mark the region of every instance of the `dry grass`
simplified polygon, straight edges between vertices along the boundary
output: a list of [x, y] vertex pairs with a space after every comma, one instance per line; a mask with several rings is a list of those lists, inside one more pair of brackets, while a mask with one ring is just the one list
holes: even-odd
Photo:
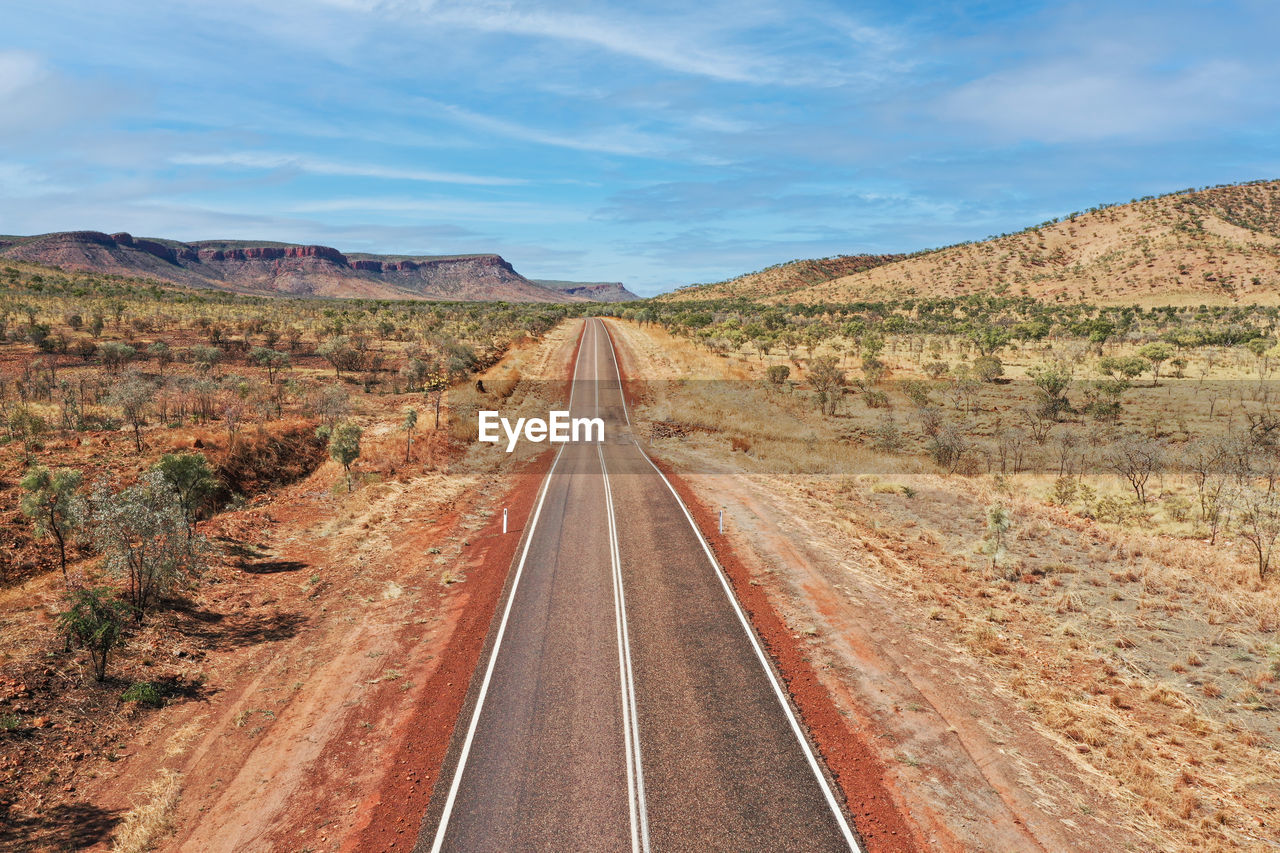
[[171, 770], [162, 769], [156, 779], [141, 792], [142, 802], [126, 813], [114, 836], [112, 848], [113, 853], [143, 853], [153, 849], [172, 827], [172, 819], [181, 795], [181, 775]]

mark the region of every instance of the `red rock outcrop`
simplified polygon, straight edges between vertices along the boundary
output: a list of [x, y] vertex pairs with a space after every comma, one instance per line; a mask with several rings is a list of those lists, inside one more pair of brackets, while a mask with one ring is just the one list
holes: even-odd
[[181, 243], [136, 238], [126, 232], [111, 234], [83, 230], [20, 238], [0, 245], [0, 256], [65, 268], [163, 280], [184, 285], [267, 295], [288, 294], [386, 299], [424, 299], [468, 301], [583, 301], [582, 297], [539, 286], [520, 275], [498, 254], [385, 260], [373, 255], [350, 258], [335, 248], [317, 245], [269, 245], [259, 246], [222, 242]]

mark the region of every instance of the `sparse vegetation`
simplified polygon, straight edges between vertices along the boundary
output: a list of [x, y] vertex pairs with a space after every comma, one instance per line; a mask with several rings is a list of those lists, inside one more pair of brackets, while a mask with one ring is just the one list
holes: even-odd
[[106, 587], [76, 589], [72, 592], [70, 608], [60, 616], [60, 626], [70, 638], [89, 652], [95, 677], [99, 681], [104, 680], [110, 655], [122, 642], [124, 630], [132, 609], [124, 602], [116, 598], [114, 592]]
[[160, 470], [142, 474], [136, 485], [114, 491], [104, 482], [96, 486], [92, 502], [92, 527], [97, 546], [105, 557], [104, 565], [108, 571], [126, 579], [125, 593], [139, 622], [161, 597], [199, 573], [205, 558], [206, 544], [200, 536], [190, 536], [180, 497]]
[[68, 469], [52, 471], [42, 466], [35, 466], [29, 470], [20, 483], [23, 493], [20, 504], [23, 514], [32, 519], [38, 535], [51, 537], [56, 543], [58, 549], [59, 565], [65, 585], [67, 581], [67, 547], [84, 522], [84, 502], [78, 493], [83, 478], [79, 471]]

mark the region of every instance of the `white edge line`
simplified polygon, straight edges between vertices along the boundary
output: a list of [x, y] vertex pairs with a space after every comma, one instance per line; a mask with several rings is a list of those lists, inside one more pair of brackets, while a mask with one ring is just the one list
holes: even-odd
[[[739, 619], [772, 686], [779, 702], [832, 811], [843, 835], [851, 850], [861, 853], [862, 849], [852, 831], [826, 777], [823, 773], [812, 748], [786, 696], [750, 623], [736, 597], [724, 571], [716, 559], [706, 540], [671, 482], [636, 441], [636, 448], [660, 476], [677, 502], [702, 546], [707, 559], [715, 570], [726, 594]], [[615, 349], [606, 328], [606, 334], [610, 342], [611, 353]], [[625, 413], [626, 409], [625, 393], [621, 397]], [[619, 384], [621, 388], [621, 375], [618, 369]], [[617, 358], [614, 352], [615, 369], [617, 367]]]
[[[629, 639], [629, 630], [626, 621], [626, 606], [616, 523], [616, 514], [612, 500], [610, 480], [602, 448], [597, 445], [605, 484], [607, 509], [610, 529], [611, 558], [614, 576], [616, 617], [620, 634], [620, 665], [623, 669], [623, 679], [624, 729], [628, 727], [626, 717], [630, 717], [629, 726], [631, 733], [630, 748], [634, 751], [636, 807], [640, 818], [640, 850], [649, 853], [650, 848], [638, 716]], [[628, 767], [633, 763], [628, 755]], [[633, 833], [633, 848], [635, 840]]]
[[563, 445], [556, 456], [544, 482], [528, 533], [499, 627], [497, 637], [485, 673], [463, 746], [431, 849], [432, 853], [439, 853], [443, 844], [449, 820], [456, 798], [499, 652], [518, 586], [550, 483], [563, 450]]
[[[527, 531], [525, 542], [499, 626], [498, 631], [473, 712], [431, 849], [431, 853], [438, 853], [442, 848], [450, 819], [479, 720], [504, 636], [509, 617], [545, 499], [554, 473], [564, 449], [563, 444], [555, 457], [542, 485], [538, 501]], [[581, 359], [581, 343], [575, 361], [571, 384], [570, 407], [572, 407], [572, 383], [576, 381], [578, 365]]]
[[613, 593], [613, 601], [615, 608], [615, 637], [617, 641], [625, 759], [627, 778], [629, 817], [632, 851], [640, 851], [632, 743], [631, 716], [628, 700], [625, 649], [622, 632], [622, 606], [619, 600], [615, 558], [614, 521], [609, 492], [608, 477], [602, 453], [597, 446], [602, 469], [604, 487], [606, 491], [605, 500]]

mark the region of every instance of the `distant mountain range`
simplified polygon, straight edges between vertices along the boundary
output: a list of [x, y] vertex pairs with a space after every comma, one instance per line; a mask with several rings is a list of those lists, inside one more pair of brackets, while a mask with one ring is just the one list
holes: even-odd
[[522, 276], [500, 255], [414, 256], [343, 253], [331, 247], [273, 242], [211, 240], [188, 242], [88, 231], [70, 231], [26, 237], [0, 236], [0, 257], [73, 270], [151, 279], [189, 286], [260, 295], [299, 295], [385, 299], [536, 302], [624, 301], [639, 298], [617, 283], [534, 282]]
[[1094, 208], [983, 241], [901, 255], [862, 255], [790, 262], [718, 283], [685, 287], [657, 298], [670, 301], [744, 298], [773, 303], [812, 304], [962, 296], [980, 294], [1024, 296], [1046, 301], [1124, 304], [1183, 304], [1280, 303], [1280, 181], [1271, 180], [1185, 191]]

